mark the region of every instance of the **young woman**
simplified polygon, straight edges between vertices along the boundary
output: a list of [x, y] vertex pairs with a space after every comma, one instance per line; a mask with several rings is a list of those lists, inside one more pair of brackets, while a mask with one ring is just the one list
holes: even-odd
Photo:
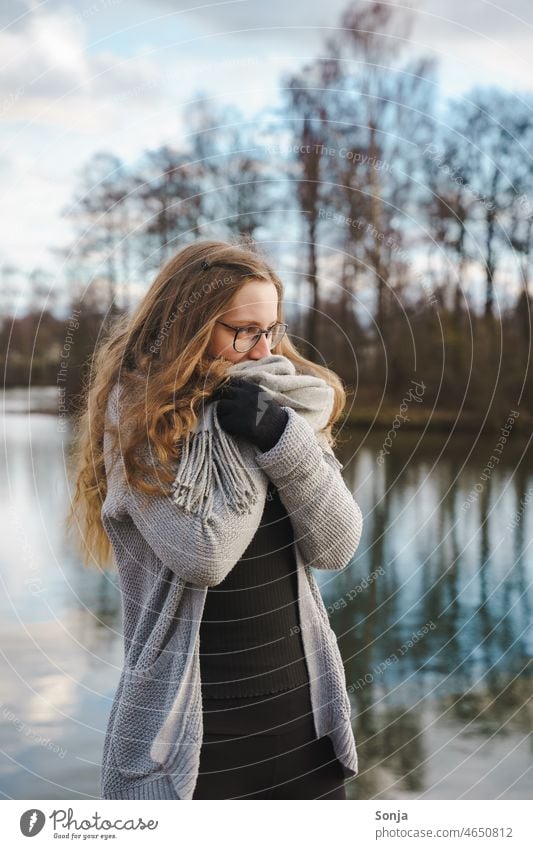
[[289, 339], [282, 314], [283, 286], [272, 267], [256, 252], [222, 242], [201, 241], [186, 247], [165, 265], [131, 317], [122, 317], [97, 353], [85, 403], [76, 427], [77, 481], [69, 522], [82, 528], [85, 564], [93, 556], [102, 567], [116, 561], [122, 598], [124, 662], [110, 714], [103, 750], [100, 795], [108, 799], [345, 798], [344, 779], [357, 773], [357, 756], [343, 666], [336, 640], [311, 569], [344, 569], [358, 547], [362, 525], [361, 512], [341, 476], [341, 465], [333, 454], [331, 429], [346, 402], [342, 383], [334, 373], [303, 358]]

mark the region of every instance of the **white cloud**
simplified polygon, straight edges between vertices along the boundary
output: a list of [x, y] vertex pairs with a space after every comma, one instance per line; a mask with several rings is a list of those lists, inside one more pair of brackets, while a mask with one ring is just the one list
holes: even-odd
[[419, 50], [435, 53], [440, 63], [440, 77], [443, 82], [443, 91], [450, 96], [459, 94], [478, 84], [493, 83], [509, 89], [533, 89], [533, 68], [530, 60], [533, 23], [533, 7], [530, 0], [512, 0], [506, 8], [484, 0], [476, 0], [466, 3], [462, 0], [426, 0], [417, 12], [412, 37]]
[[58, 96], [75, 84], [81, 84], [88, 72], [81, 27], [71, 14], [61, 17], [56, 14], [43, 13], [26, 18], [26, 27], [19, 27], [15, 32], [8, 29], [0, 32], [0, 53], [3, 59], [3, 70], [0, 80], [0, 96], [4, 97], [21, 86], [27, 96]]
[[481, 40], [485, 38], [508, 43], [516, 37], [521, 38], [531, 27], [533, 20], [533, 11], [530, 0], [507, 0], [505, 5], [487, 0], [423, 0], [418, 4], [417, 23], [419, 32], [424, 35], [429, 43], [444, 42], [456, 44], [462, 40], [469, 42], [476, 38]]

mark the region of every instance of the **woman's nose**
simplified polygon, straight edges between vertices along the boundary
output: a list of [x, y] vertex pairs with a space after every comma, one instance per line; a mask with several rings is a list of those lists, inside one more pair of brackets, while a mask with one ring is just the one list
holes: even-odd
[[266, 335], [262, 334], [260, 339], [254, 347], [249, 351], [248, 355], [250, 359], [259, 359], [264, 357], [270, 355], [270, 349], [266, 339]]

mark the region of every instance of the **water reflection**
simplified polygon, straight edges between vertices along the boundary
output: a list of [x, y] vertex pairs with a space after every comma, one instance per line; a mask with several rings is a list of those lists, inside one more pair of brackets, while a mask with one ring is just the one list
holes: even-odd
[[[474, 499], [469, 501], [493, 448], [494, 438], [469, 436], [426, 435], [399, 433], [385, 465], [376, 461], [383, 437], [349, 434], [336, 452], [345, 464], [344, 477], [360, 503], [365, 519], [363, 540], [351, 566], [339, 573], [315, 571], [345, 663], [361, 772], [347, 787], [350, 798], [528, 798], [532, 792], [531, 761], [531, 557], [533, 486], [530, 455], [522, 456], [524, 443], [512, 437], [499, 463]], [[70, 435], [53, 415], [24, 414], [18, 409], [2, 418], [4, 452], [0, 489], [3, 543], [0, 558], [3, 591], [1, 629], [3, 694], [0, 706], [0, 730], [3, 755], [0, 790], [8, 798], [97, 798], [100, 757], [106, 723], [122, 660], [120, 605], [116, 574], [83, 569], [64, 539], [61, 524], [67, 508], [69, 482], [65, 459]]]
[[360, 503], [366, 520], [363, 542], [349, 570], [333, 574], [316, 573], [344, 659], [362, 771], [350, 785], [351, 798], [522, 798], [531, 792], [531, 610], [531, 508], [532, 476], [523, 442], [515, 441], [482, 488], [475, 488], [495, 442], [490, 437], [479, 441], [464, 464], [475, 437], [459, 437], [443, 451], [446, 436], [399, 437], [385, 466], [374, 462], [381, 443], [377, 434], [358, 446], [356, 434], [338, 453], [346, 464], [345, 477]]
[[[2, 580], [0, 633], [2, 690], [0, 702], [0, 742], [3, 755], [0, 776], [0, 791], [4, 797], [21, 799], [98, 798], [98, 774], [103, 732], [122, 660], [120, 606], [116, 576], [82, 568], [63, 535], [62, 522], [68, 505], [69, 483], [65, 461], [70, 433], [60, 427], [56, 415], [20, 413], [20, 391], [7, 406], [16, 411], [1, 417], [4, 449], [0, 479], [1, 523], [0, 571]], [[45, 409], [53, 393], [45, 391], [41, 404], [35, 389], [32, 408]]]

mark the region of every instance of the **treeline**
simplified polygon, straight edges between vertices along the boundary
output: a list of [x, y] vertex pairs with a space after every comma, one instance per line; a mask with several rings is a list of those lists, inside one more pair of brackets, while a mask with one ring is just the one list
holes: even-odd
[[[441, 103], [434, 60], [415, 54], [409, 43], [411, 14], [388, 4], [351, 2], [324, 45], [323, 55], [281, 80], [283, 104], [247, 120], [236, 107], [228, 108], [200, 96], [183, 111], [185, 142], [148, 151], [132, 166], [106, 151], [97, 154], [81, 169], [72, 202], [64, 212], [75, 228], [77, 237], [61, 257], [72, 303], [79, 306], [85, 342], [78, 345], [79, 367], [110, 313], [131, 308], [162, 263], [188, 241], [210, 237], [261, 243], [272, 255], [286, 281], [288, 322], [295, 341], [309, 357], [329, 363], [357, 394], [355, 409], [373, 409], [384, 393], [392, 406], [410, 379], [418, 376], [427, 387], [424, 403], [449, 416], [461, 410], [465, 420], [500, 422], [510, 408], [533, 409], [529, 352], [531, 337], [531, 266], [533, 212], [533, 96], [480, 87], [465, 96]], [[41, 311], [16, 322], [4, 322], [2, 343], [9, 332], [8, 380], [12, 374], [11, 354], [26, 357], [32, 332], [32, 357], [53, 351], [54, 320]], [[57, 326], [59, 345], [66, 323]]]

